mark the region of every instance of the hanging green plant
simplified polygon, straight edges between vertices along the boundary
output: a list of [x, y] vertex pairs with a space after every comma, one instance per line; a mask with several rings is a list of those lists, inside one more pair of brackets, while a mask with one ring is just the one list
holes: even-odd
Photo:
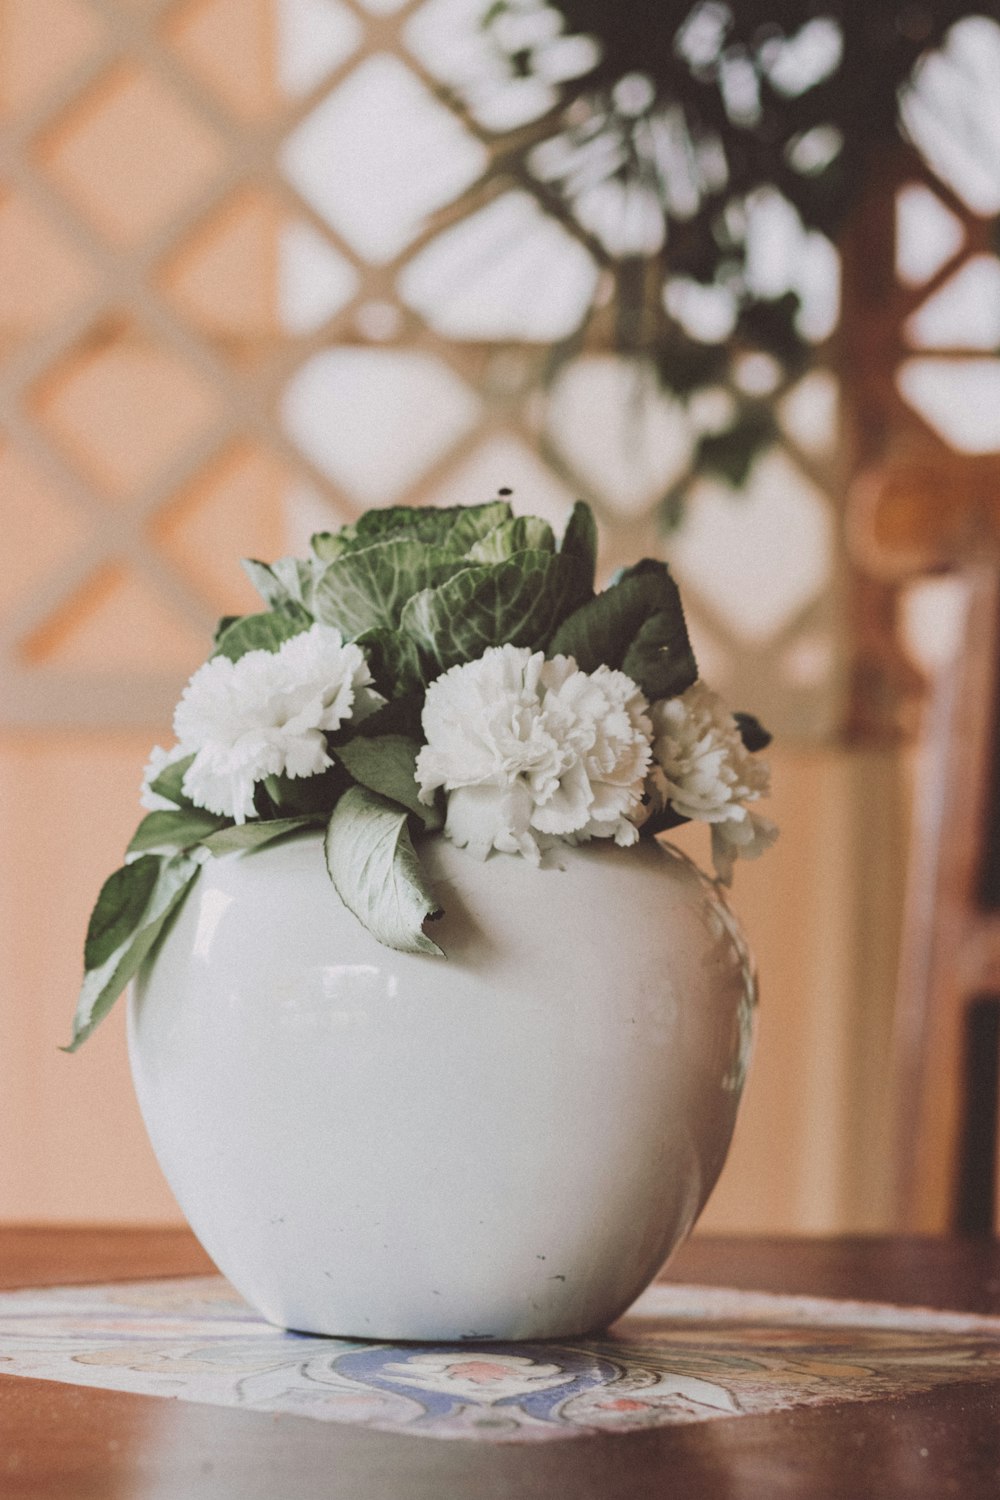
[[[717, 475], [738, 489], [775, 435], [771, 398], [814, 359], [816, 345], [831, 331], [809, 316], [801, 285], [778, 285], [761, 240], [762, 215], [784, 214], [805, 249], [824, 237], [828, 255], [859, 188], [869, 179], [873, 155], [901, 138], [900, 107], [922, 57], [940, 44], [955, 21], [976, 14], [995, 17], [995, 5], [967, 0], [901, 0], [873, 5], [861, 0], [696, 0], [491, 0], [480, 23], [510, 81], [533, 79], [549, 88], [549, 108], [509, 151], [542, 190], [559, 195], [593, 252], [614, 276], [614, 347], [653, 366], [661, 386], [690, 407], [697, 393], [722, 386], [729, 395], [724, 424], [703, 432], [695, 450], [694, 470]], [[684, 491], [679, 488], [664, 498], [663, 520], [673, 526], [683, 515]], [[581, 348], [583, 328], [561, 345], [549, 371]]]

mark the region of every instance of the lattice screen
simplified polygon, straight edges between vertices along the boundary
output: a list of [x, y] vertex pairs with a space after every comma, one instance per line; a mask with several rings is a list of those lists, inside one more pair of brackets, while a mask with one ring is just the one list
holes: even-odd
[[[690, 421], [662, 395], [634, 399], [643, 374], [597, 348], [581, 353], [544, 398], [540, 378], [553, 340], [564, 337], [604, 286], [601, 248], [528, 174], [495, 165], [507, 121], [463, 109], [442, 85], [475, 39], [473, 0], [0, 0], [0, 99], [4, 120], [0, 213], [1, 485], [5, 559], [0, 578], [7, 724], [162, 724], [184, 675], [202, 659], [215, 616], [252, 605], [235, 557], [274, 554], [372, 503], [477, 501], [510, 484], [522, 506], [560, 521], [578, 493], [594, 502], [603, 523], [606, 567], [642, 552], [668, 552], [685, 579], [704, 674], [791, 734], [818, 735], [835, 723], [840, 703], [844, 558], [840, 541], [839, 385], [820, 357], [836, 315], [836, 256], [825, 246], [817, 368], [789, 389], [774, 388], [786, 439], [762, 459], [738, 499], [698, 481], [687, 528], [666, 546], [655, 519], [660, 495], [688, 472], [694, 438]], [[1000, 268], [952, 247], [938, 265], [908, 269], [934, 291], [954, 272], [975, 279], [974, 302]], [[928, 413], [952, 408], [927, 353], [900, 373], [906, 398]], [[796, 276], [802, 248], [780, 235], [764, 245], [772, 275]], [[950, 315], [929, 298], [913, 326], [929, 352]], [[757, 361], [737, 375], [760, 390], [776, 376]]]

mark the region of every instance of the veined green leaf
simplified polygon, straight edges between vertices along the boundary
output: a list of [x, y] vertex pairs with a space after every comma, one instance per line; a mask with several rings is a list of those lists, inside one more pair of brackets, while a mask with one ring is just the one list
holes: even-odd
[[356, 737], [375, 738], [388, 734], [399, 734], [418, 741], [422, 733], [422, 713], [424, 698], [424, 689], [422, 683], [420, 688], [406, 696], [394, 699], [363, 720], [356, 728]]
[[357, 783], [404, 807], [420, 818], [429, 831], [442, 827], [443, 819], [439, 806], [420, 803], [415, 775], [415, 763], [420, 747], [418, 742], [403, 735], [387, 734], [376, 737], [357, 737], [335, 749], [335, 754]]
[[389, 540], [408, 540], [442, 548], [458, 559], [475, 543], [513, 515], [507, 500], [498, 500], [477, 506], [425, 507], [397, 506], [370, 510], [353, 523], [333, 533], [320, 533], [312, 538], [313, 551], [322, 560], [332, 562], [347, 552]]
[[355, 527], [351, 525], [342, 527], [336, 532], [321, 532], [311, 535], [310, 544], [314, 557], [321, 563], [328, 563], [333, 561], [349, 549], [354, 537]]
[[217, 856], [235, 852], [257, 849], [276, 840], [307, 829], [317, 829], [323, 827], [323, 819], [315, 816], [299, 817], [248, 822], [219, 829], [203, 840], [204, 847]]
[[409, 538], [397, 538], [345, 553], [329, 565], [318, 578], [314, 591], [314, 603], [318, 620], [341, 629], [346, 639], [352, 639], [374, 629], [396, 629], [406, 600], [421, 590], [436, 585], [454, 571], [457, 565], [450, 553]]
[[239, 621], [242, 617], [238, 615], [227, 615], [221, 617], [218, 621], [213, 636], [213, 644], [217, 646], [220, 640], [227, 630]]
[[441, 955], [441, 949], [421, 930], [424, 921], [440, 912], [406, 827], [409, 813], [364, 787], [355, 786], [343, 795], [330, 818], [325, 841], [326, 863], [333, 885], [344, 903], [378, 941], [399, 951]]
[[349, 779], [339, 765], [333, 763], [320, 773], [303, 777], [291, 777], [284, 773], [269, 776], [257, 787], [264, 795], [257, 810], [270, 820], [305, 817], [326, 821], [337, 798], [349, 784]]
[[150, 855], [117, 870], [104, 882], [89, 921], [84, 948], [84, 964], [86, 970], [96, 969], [102, 966], [136, 928], [147, 905], [158, 875], [160, 861]]
[[733, 715], [740, 733], [745, 748], [752, 753], [757, 753], [765, 749], [771, 744], [773, 736], [764, 727], [754, 715], [737, 710]]
[[152, 811], [144, 817], [128, 845], [127, 854], [184, 850], [206, 840], [209, 835], [224, 827], [227, 820], [204, 810], [191, 808], [187, 809]]
[[415, 595], [403, 610], [402, 629], [413, 638], [426, 662], [431, 677], [456, 664], [477, 658], [489, 647], [509, 643], [534, 649], [545, 649], [554, 630], [587, 592], [578, 559], [542, 552], [523, 552], [503, 563], [468, 567], [438, 586]]
[[535, 517], [518, 517], [502, 522], [468, 550], [466, 557], [472, 563], [497, 563], [507, 560], [516, 553], [527, 550], [555, 552], [555, 540], [552, 529], [546, 521]]
[[589, 580], [591, 590], [593, 590], [596, 567], [598, 541], [596, 523], [590, 507], [585, 501], [577, 501], [574, 505], [559, 550], [564, 554], [578, 557]]
[[206, 855], [200, 850], [195, 854], [177, 854], [168, 858], [149, 854], [115, 872], [103, 886], [91, 922], [84, 953], [85, 973], [74, 1017], [72, 1039], [65, 1051], [74, 1052], [102, 1020], [150, 952], [169, 919], [191, 887]]
[[697, 667], [689, 641], [679, 593], [665, 563], [647, 560], [622, 573], [616, 582], [571, 614], [556, 632], [549, 649], [549, 655], [564, 654], [574, 657], [582, 670], [592, 672], [602, 663], [627, 672], [651, 701], [680, 694], [697, 679]]
[[400, 630], [381, 627], [365, 632], [356, 638], [356, 644], [363, 650], [373, 677], [375, 688], [390, 702], [422, 689], [420, 660], [413, 642]]
[[313, 583], [313, 570], [310, 563], [293, 557], [286, 557], [269, 564], [253, 559], [243, 559], [241, 565], [250, 581], [271, 608], [288, 613], [291, 618], [302, 618], [303, 611], [311, 616], [311, 599]]
[[257, 650], [276, 652], [284, 642], [301, 633], [310, 626], [306, 616], [295, 620], [281, 612], [263, 612], [240, 618], [223, 632], [216, 643], [215, 656], [224, 656], [235, 662], [250, 651]]
[[275, 560], [271, 565], [271, 570], [278, 583], [284, 587], [290, 601], [297, 603], [312, 615], [312, 591], [315, 579], [316, 571], [311, 562], [294, 557], [286, 557]]
[[195, 805], [183, 790], [183, 780], [194, 759], [193, 754], [167, 764], [150, 786], [150, 791], [172, 802], [179, 808], [189, 809]]

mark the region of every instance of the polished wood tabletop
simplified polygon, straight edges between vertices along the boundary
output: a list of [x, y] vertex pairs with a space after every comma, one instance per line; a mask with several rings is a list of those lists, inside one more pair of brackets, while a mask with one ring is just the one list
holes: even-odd
[[[861, 1402], [535, 1445], [486, 1445], [393, 1435], [284, 1415], [260, 1414], [0, 1375], [0, 1497], [4, 1500], [272, 1500], [584, 1500], [781, 1500], [787, 1496], [821, 1500], [995, 1500], [1000, 1494], [1000, 1384], [983, 1380], [897, 1400]], [[853, 1297], [1000, 1314], [1000, 1243], [922, 1239], [779, 1240], [695, 1238], [671, 1262], [669, 1279], [774, 1291]], [[196, 1274], [214, 1269], [193, 1239], [184, 1231], [0, 1229], [0, 1288]]]

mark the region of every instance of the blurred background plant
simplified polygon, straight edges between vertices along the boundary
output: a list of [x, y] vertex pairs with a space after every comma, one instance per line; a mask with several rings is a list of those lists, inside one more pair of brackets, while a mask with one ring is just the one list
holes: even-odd
[[[564, 203], [607, 275], [576, 328], [552, 346], [550, 378], [587, 342], [588, 333], [642, 362], [636, 367], [635, 398], [641, 402], [648, 375], [684, 404], [698, 434], [691, 471], [719, 477], [735, 491], [745, 484], [756, 458], [779, 438], [773, 396], [808, 368], [837, 315], [823, 286], [823, 270], [860, 190], [871, 181], [879, 158], [909, 134], [907, 120], [935, 110], [934, 79], [920, 78], [922, 63], [959, 19], [994, 9], [964, 0], [888, 0], [874, 5], [861, 0], [740, 0], [738, 7], [719, 0], [616, 0], [490, 0], [480, 22], [493, 50], [454, 83], [473, 114], [489, 124], [499, 99], [512, 126], [509, 144], [499, 143], [497, 168], [518, 167]], [[662, 499], [661, 519], [669, 530], [682, 522], [688, 483], [671, 485]], [[977, 116], [973, 109], [960, 124], [974, 136]]]

